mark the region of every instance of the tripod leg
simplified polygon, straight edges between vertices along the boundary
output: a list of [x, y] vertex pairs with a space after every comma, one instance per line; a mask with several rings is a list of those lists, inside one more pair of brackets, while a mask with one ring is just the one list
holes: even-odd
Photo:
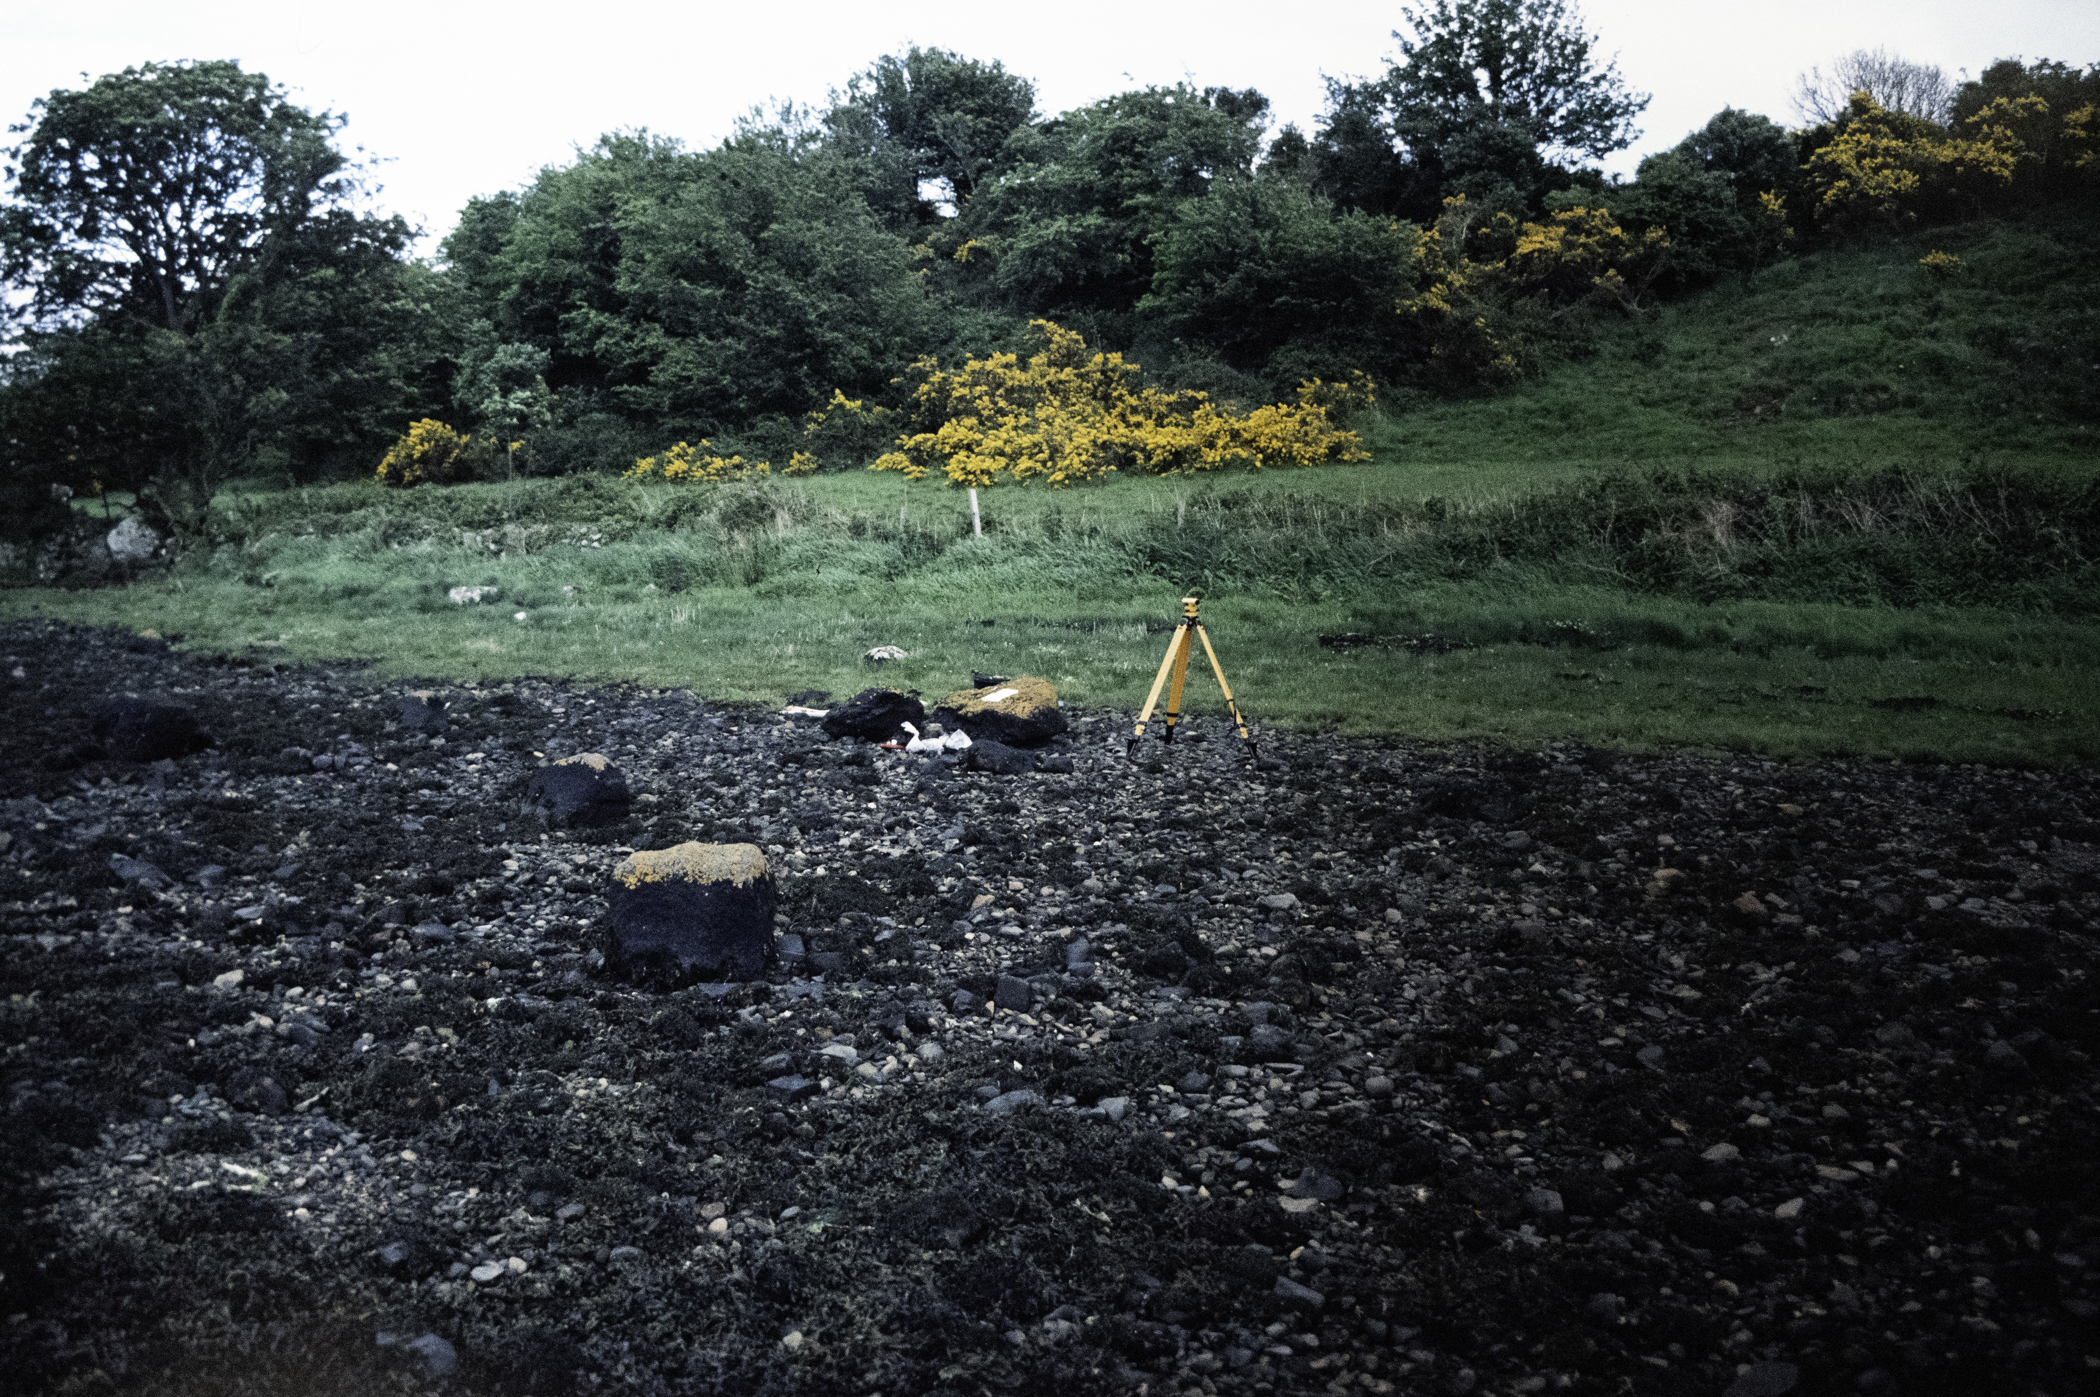
[[1166, 684], [1182, 635], [1182, 629], [1178, 626], [1172, 638], [1136, 724], [1131, 741], [1132, 745], [1144, 735], [1148, 723]]
[[1193, 627], [1185, 622], [1178, 630], [1173, 651], [1174, 662], [1171, 686], [1166, 713], [1166, 741], [1172, 744], [1179, 719], [1185, 678], [1192, 649], [1190, 634]]
[[1239, 710], [1206, 631], [1199, 625], [1196, 629], [1225, 699], [1230, 714], [1236, 726], [1238, 736], [1247, 743], [1251, 751], [1255, 746], [1243, 715]]

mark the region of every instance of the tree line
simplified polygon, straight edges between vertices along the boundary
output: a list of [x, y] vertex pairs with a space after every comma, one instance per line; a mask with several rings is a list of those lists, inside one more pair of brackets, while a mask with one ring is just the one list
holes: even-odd
[[2005, 60], [1960, 85], [1877, 51], [1804, 76], [1803, 129], [1730, 108], [1618, 181], [1594, 163], [1630, 144], [1647, 97], [1631, 91], [1566, 0], [1431, 0], [1410, 9], [1387, 73], [1335, 83], [1315, 131], [1271, 130], [1268, 100], [1252, 89], [1153, 86], [1045, 116], [1029, 80], [995, 63], [928, 48], [880, 58], [819, 105], [755, 115], [707, 150], [650, 131], [617, 131], [521, 188], [470, 200], [434, 260], [411, 257], [415, 229], [364, 210], [360, 172], [336, 144], [343, 117], [301, 109], [265, 77], [226, 61], [147, 64], [38, 101], [9, 153], [0, 236], [10, 351], [0, 369], [0, 450], [19, 519], [58, 488], [136, 490], [170, 525], [195, 528], [224, 480], [259, 471], [311, 481], [367, 473], [413, 420], [437, 418], [496, 446], [485, 458], [524, 471], [619, 469], [675, 440], [714, 438], [785, 459], [809, 415], [838, 394], [902, 407], [912, 366], [1020, 349], [1043, 320], [1140, 365], [1148, 385], [1251, 405], [1285, 400], [1302, 380], [1369, 375], [1388, 401], [1489, 390], [1582, 343], [1598, 323], [1823, 242], [2093, 193], [2100, 69]]

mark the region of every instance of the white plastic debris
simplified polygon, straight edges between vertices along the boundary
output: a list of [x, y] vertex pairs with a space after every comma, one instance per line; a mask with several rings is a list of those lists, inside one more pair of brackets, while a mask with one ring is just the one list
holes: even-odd
[[986, 704], [998, 703], [1014, 697], [1019, 693], [1018, 689], [1011, 687], [1003, 687], [993, 692], [981, 696], [979, 702]]
[[486, 599], [493, 600], [499, 590], [492, 586], [458, 586], [450, 589], [447, 594], [449, 600], [454, 604], [461, 605], [477, 604]]

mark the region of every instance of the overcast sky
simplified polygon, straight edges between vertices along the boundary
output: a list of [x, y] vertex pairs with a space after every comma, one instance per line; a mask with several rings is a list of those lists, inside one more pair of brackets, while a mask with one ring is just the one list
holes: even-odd
[[[379, 204], [442, 236], [468, 197], [519, 186], [608, 130], [643, 126], [700, 147], [719, 141], [754, 104], [817, 103], [878, 56], [918, 44], [994, 61], [1034, 81], [1044, 113], [1067, 109], [1132, 87], [1181, 81], [1262, 90], [1278, 117], [1310, 131], [1324, 104], [1324, 78], [1376, 75], [1394, 53], [1399, 6], [1348, 0], [1281, 2], [1101, 0], [953, 8], [807, 0], [794, 4], [598, 0], [597, 5], [378, 0], [358, 3], [8, 0], [0, 9], [0, 121], [21, 121], [39, 95], [145, 61], [232, 58], [286, 86], [301, 104], [348, 114], [344, 142], [378, 158]], [[2100, 60], [2100, 4], [2090, 0], [1782, 0], [1586, 0], [1581, 12], [1631, 88], [1653, 94], [1639, 142], [1607, 167], [1629, 173], [1641, 154], [1671, 145], [1726, 104], [1795, 124], [1789, 90], [1798, 71], [1856, 48], [1883, 45], [1911, 59], [1974, 72], [2001, 56], [2048, 57], [2083, 66]]]

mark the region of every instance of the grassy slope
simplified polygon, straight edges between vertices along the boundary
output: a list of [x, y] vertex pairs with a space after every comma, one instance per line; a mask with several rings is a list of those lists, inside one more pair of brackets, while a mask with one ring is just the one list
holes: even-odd
[[[2091, 477], [2100, 346], [2100, 239], [2076, 221], [1945, 230], [1929, 238], [1806, 258], [1602, 334], [1597, 352], [1492, 399], [1431, 406], [1377, 424], [1371, 465], [1286, 475], [1116, 482], [1089, 491], [988, 491], [989, 538], [968, 541], [966, 502], [945, 487], [859, 473], [709, 499], [632, 488], [473, 487], [384, 498], [369, 485], [251, 499], [241, 546], [126, 592], [0, 594], [0, 609], [149, 625], [202, 643], [312, 657], [377, 657], [390, 671], [484, 676], [546, 671], [675, 685], [770, 703], [804, 687], [849, 692], [872, 679], [855, 658], [871, 644], [899, 644], [916, 653], [881, 680], [937, 694], [979, 669], [1047, 674], [1076, 702], [1136, 706], [1150, 682], [1179, 593], [1216, 564], [1206, 614], [1229, 676], [1250, 712], [1269, 721], [1447, 737], [1713, 743], [1787, 752], [1933, 753], [1959, 759], [2087, 760], [2100, 752], [2100, 633], [2090, 596], [1931, 608], [1835, 603], [1800, 590], [1715, 597], [1702, 585], [1636, 586], [1575, 560], [1499, 555], [1518, 540], [1479, 521], [1616, 469], [1663, 466], [1779, 474], [1807, 465], [1838, 473], [1898, 465], [1959, 473], [1981, 459], [2031, 475]], [[1321, 649], [1319, 634], [1353, 630], [1436, 634], [1472, 643], [1449, 654]], [[497, 583], [503, 606], [456, 609], [442, 594], [456, 583]], [[1477, 557], [1456, 570], [1405, 562], [1460, 535]], [[1957, 252], [1968, 265], [1954, 280], [1935, 280], [1915, 264], [1927, 245]], [[1204, 539], [1188, 556], [1161, 552], [1160, 537]], [[1207, 680], [1192, 689], [1196, 711], [1216, 710]], [[1442, 522], [1421, 500], [1452, 502]]]

